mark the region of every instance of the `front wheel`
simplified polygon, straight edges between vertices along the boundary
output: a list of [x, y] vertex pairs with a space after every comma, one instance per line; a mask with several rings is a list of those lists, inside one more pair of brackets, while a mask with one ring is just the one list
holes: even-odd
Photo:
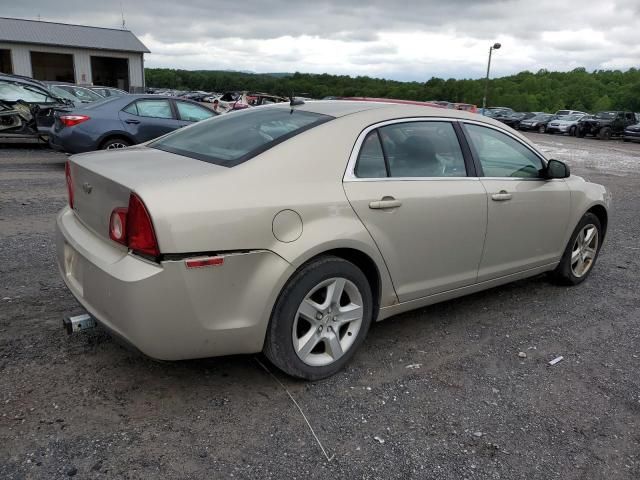
[[601, 247], [602, 231], [601, 224], [597, 216], [592, 213], [586, 213], [581, 219], [573, 233], [560, 262], [556, 268], [552, 273], [552, 277], [557, 283], [565, 285], [576, 285], [584, 281], [592, 270], [595, 264]]
[[546, 129], [547, 128], [543, 125], [540, 125], [538, 128], [538, 132], [542, 134], [545, 133]]
[[576, 128], [577, 127], [573, 126], [571, 128], [570, 126], [569, 132], [569, 136], [576, 136]]
[[373, 315], [373, 300], [371, 288], [363, 272], [352, 263], [334, 256], [325, 256], [312, 261], [299, 269], [292, 277], [282, 291], [273, 310], [264, 345], [264, 354], [277, 367], [289, 375], [308, 380], [318, 380], [335, 374], [349, 361], [364, 340], [371, 324]]
[[612, 132], [610, 128], [609, 127], [605, 127], [600, 130], [599, 135], [598, 135], [600, 139], [605, 140], [610, 140], [612, 135]]

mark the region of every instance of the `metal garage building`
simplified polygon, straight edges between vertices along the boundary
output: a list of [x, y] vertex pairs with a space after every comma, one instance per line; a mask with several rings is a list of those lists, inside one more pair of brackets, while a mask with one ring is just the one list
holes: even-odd
[[39, 80], [49, 80], [98, 85], [111, 86], [132, 92], [144, 92], [144, 53], [150, 53], [145, 45], [129, 30], [104, 28], [0, 17], [0, 72], [32, 77]]

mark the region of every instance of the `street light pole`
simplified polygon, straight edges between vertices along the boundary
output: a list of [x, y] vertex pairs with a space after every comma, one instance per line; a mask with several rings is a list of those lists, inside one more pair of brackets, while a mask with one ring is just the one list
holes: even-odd
[[501, 43], [496, 43], [492, 46], [490, 46], [489, 51], [487, 70], [485, 81], [485, 88], [482, 107], [482, 114], [484, 115], [485, 111], [488, 92], [489, 79], [491, 62], [492, 50], [496, 49], [496, 50], [501, 48]]

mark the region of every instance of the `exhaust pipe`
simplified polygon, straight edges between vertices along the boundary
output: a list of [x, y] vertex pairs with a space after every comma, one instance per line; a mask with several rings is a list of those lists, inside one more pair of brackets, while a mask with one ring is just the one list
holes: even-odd
[[96, 320], [90, 315], [85, 313], [80, 315], [70, 316], [65, 316], [63, 319], [63, 326], [66, 331], [68, 335], [82, 331], [94, 328], [96, 327]]

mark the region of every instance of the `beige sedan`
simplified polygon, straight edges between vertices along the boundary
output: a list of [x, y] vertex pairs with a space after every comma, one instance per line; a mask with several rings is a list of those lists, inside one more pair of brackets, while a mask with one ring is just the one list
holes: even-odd
[[204, 121], [141, 146], [73, 156], [68, 161], [66, 174], [70, 203], [57, 217], [58, 265], [66, 285], [93, 318], [152, 358], [172, 360], [263, 351], [273, 364], [289, 374], [306, 379], [326, 378], [344, 366], [363, 342], [372, 321], [545, 272], [558, 282], [574, 285], [583, 281], [593, 269], [607, 228], [609, 196], [603, 187], [571, 175], [563, 162], [549, 160], [520, 134], [489, 118], [453, 110], [374, 102], [324, 101], [292, 106], [284, 104], [256, 108]]

